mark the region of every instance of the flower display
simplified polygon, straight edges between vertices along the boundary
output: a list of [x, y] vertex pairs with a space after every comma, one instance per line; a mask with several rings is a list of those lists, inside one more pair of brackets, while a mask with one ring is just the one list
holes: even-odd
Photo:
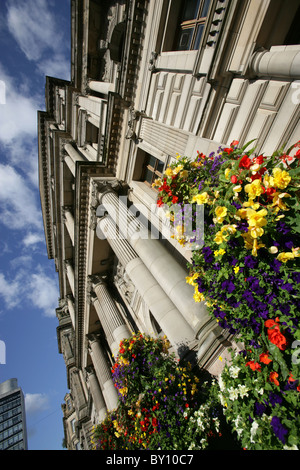
[[[165, 172], [162, 185], [158, 184], [158, 205], [171, 213], [170, 220], [174, 227], [174, 237], [182, 244], [192, 249], [191, 261], [188, 266], [190, 272], [185, 281], [194, 287], [194, 302], [205, 302], [208, 311], [221, 327], [237, 337], [245, 346], [247, 353], [234, 358], [234, 370], [242, 370], [234, 378], [232, 366], [226, 366], [220, 382], [221, 391], [219, 399], [232, 426], [245, 448], [266, 449], [294, 448], [298, 446], [300, 433], [298, 414], [299, 408], [299, 371], [292, 361], [293, 349], [300, 339], [299, 321], [300, 317], [300, 216], [299, 212], [300, 188], [300, 141], [285, 151], [283, 147], [270, 156], [256, 153], [251, 141], [240, 148], [238, 141], [233, 141], [231, 145], [207, 156], [199, 153], [194, 161], [182, 156], [170, 166], [172, 172]], [[195, 210], [200, 206], [204, 208], [203, 238], [197, 232]], [[189, 205], [195, 236], [186, 230], [184, 204]], [[179, 164], [187, 171], [187, 183], [181, 180], [176, 170]], [[272, 399], [276, 393], [283, 405], [272, 410]], [[171, 205], [174, 196], [179, 200], [181, 212]], [[176, 224], [181, 224], [181, 232], [176, 231]], [[195, 239], [203, 243], [193, 244]], [[289, 155], [296, 149], [295, 156]]]
[[[95, 427], [93, 435], [94, 449], [105, 450], [145, 450], [200, 449], [209, 448], [216, 439], [222, 439], [222, 433], [226, 424], [220, 404], [215, 398], [209, 400], [210, 386], [199, 371], [192, 370], [191, 363], [179, 363], [175, 357], [169, 353], [169, 344], [166, 338], [154, 338], [139, 333], [121, 342], [117, 359], [112, 369], [113, 380], [119, 396], [119, 405], [117, 409], [109, 413], [104, 421]], [[232, 437], [232, 444], [236, 445]]]

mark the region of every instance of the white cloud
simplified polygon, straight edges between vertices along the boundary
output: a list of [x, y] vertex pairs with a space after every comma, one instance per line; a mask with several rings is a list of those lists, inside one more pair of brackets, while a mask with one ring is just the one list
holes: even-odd
[[18, 294], [20, 286], [19, 280], [17, 278], [11, 282], [8, 282], [5, 278], [5, 277], [1, 272], [0, 274], [0, 295], [4, 300], [7, 307], [7, 308], [11, 309], [17, 306], [19, 302], [19, 294]]
[[2, 273], [0, 273], [0, 296], [4, 301], [6, 308], [10, 310], [19, 306], [25, 308], [29, 306], [38, 309], [45, 317], [55, 317], [58, 304], [59, 292], [56, 280], [45, 273], [39, 265], [35, 271], [31, 271], [31, 265], [28, 263], [25, 269], [23, 268], [25, 259], [19, 258], [19, 263], [15, 262], [14, 265], [18, 268], [18, 272], [14, 279], [9, 279]]
[[9, 165], [0, 164], [0, 206], [1, 222], [9, 228], [12, 229], [27, 229], [30, 227], [34, 227], [39, 230], [42, 230], [42, 218], [40, 209], [38, 206], [35, 192], [31, 190], [26, 181], [14, 168]]
[[64, 38], [65, 32], [61, 24], [57, 25], [57, 19], [50, 9], [51, 3], [49, 0], [23, 0], [9, 0], [7, 8], [7, 23], [9, 31], [28, 60], [36, 62], [38, 71], [44, 75], [56, 76], [59, 78], [70, 79], [70, 58], [61, 53], [64, 46], [65, 52], [69, 51], [69, 43]]
[[25, 405], [26, 415], [29, 416], [35, 415], [49, 409], [49, 398], [46, 394], [36, 393], [26, 393], [24, 399], [25, 397]]
[[60, 46], [62, 39], [62, 34], [57, 30], [54, 17], [49, 10], [46, 0], [26, 0], [26, 2], [21, 0], [8, 1], [7, 21], [9, 30], [17, 42], [19, 46], [29, 60], [36, 61], [40, 59], [45, 51], [49, 49], [54, 51]]
[[40, 272], [32, 274], [29, 281], [28, 286], [27, 296], [34, 306], [39, 309], [43, 312], [45, 316], [52, 317], [56, 315], [55, 309], [58, 307], [58, 302], [59, 294], [57, 284], [53, 278], [51, 278], [41, 271]]
[[29, 232], [24, 238], [23, 241], [23, 245], [24, 243], [25, 247], [30, 247], [32, 248], [34, 244], [35, 245], [39, 243], [44, 242], [45, 238], [44, 237], [41, 233], [33, 233]]

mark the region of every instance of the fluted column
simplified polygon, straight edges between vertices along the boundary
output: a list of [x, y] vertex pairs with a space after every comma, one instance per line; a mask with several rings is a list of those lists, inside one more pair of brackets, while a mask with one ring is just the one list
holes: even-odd
[[195, 340], [195, 335], [193, 330], [155, 279], [145, 265], [131, 246], [128, 241], [121, 237], [116, 226], [109, 216], [101, 219], [97, 228], [105, 234], [108, 241], [116, 255], [123, 265], [126, 271], [158, 323], [167, 336], [170, 342], [177, 350], [180, 346], [188, 344]]
[[253, 54], [250, 66], [251, 71], [256, 75], [261, 76], [274, 77], [290, 79], [300, 79], [300, 48], [299, 44], [294, 46], [277, 46], [273, 47], [269, 50], [259, 51]]
[[73, 296], [71, 295], [67, 295], [67, 300], [68, 308], [72, 323], [74, 330], [75, 328], [75, 310]]
[[107, 409], [106, 404], [97, 379], [95, 372], [93, 368], [89, 367], [87, 370], [88, 381], [90, 386], [90, 390], [99, 422], [103, 421], [105, 418], [107, 413]]
[[72, 213], [69, 207], [67, 206], [65, 206], [61, 209], [63, 209], [63, 214], [64, 222], [65, 224], [71, 239], [73, 245], [74, 247], [74, 218]]
[[177, 307], [190, 326], [205, 334], [217, 327], [217, 323], [210, 317], [203, 302], [201, 303], [195, 303], [193, 297], [193, 287], [186, 283], [186, 271], [159, 241], [151, 238], [151, 233], [144, 227], [140, 228], [141, 224], [137, 219], [127, 208], [114, 191], [107, 191], [99, 194], [99, 199], [100, 205], [103, 205], [108, 212], [117, 215], [117, 223], [120, 229], [122, 236], [128, 239], [132, 247], [147, 267], [153, 276], [167, 295]]
[[108, 411], [115, 409], [118, 405], [118, 398], [116, 389], [114, 386], [112, 378], [111, 371], [101, 347], [100, 343], [94, 334], [89, 340], [90, 352], [93, 364], [102, 392]]
[[115, 358], [118, 354], [120, 341], [131, 336], [131, 333], [114, 301], [109, 292], [104, 282], [92, 276], [92, 284], [97, 297], [94, 301], [95, 308], [106, 335], [111, 351]]
[[70, 260], [65, 260], [65, 266], [67, 277], [74, 297], [75, 285], [75, 279], [74, 270], [72, 264]]
[[109, 82], [105, 82], [93, 80], [89, 80], [88, 83], [88, 87], [92, 90], [102, 94], [109, 95], [107, 94], [111, 91], [114, 91], [114, 84]]
[[65, 156], [64, 154], [64, 159], [70, 170], [75, 177], [75, 169], [76, 161], [83, 161], [84, 159], [80, 154], [71, 144], [68, 143], [63, 146], [66, 152]]

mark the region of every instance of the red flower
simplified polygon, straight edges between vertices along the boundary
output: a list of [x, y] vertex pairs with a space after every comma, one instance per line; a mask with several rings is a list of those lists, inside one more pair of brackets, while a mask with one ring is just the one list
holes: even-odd
[[157, 418], [152, 418], [152, 424], [155, 428], [156, 427], [158, 426], [158, 422]]
[[268, 353], [262, 353], [259, 357], [260, 362], [265, 363], [263, 364], [268, 364], [273, 361], [272, 360], [271, 358], [270, 360]]
[[174, 204], [178, 202], [178, 197], [177, 196], [173, 196], [172, 201], [173, 205]]
[[122, 347], [119, 351], [122, 355], [125, 351], [124, 347], [123, 349]]
[[239, 144], [239, 141], [235, 140], [233, 141], [232, 141], [230, 145], [231, 147], [236, 146]]
[[248, 155], [244, 155], [241, 159], [239, 163], [239, 167], [242, 168], [242, 167], [248, 169], [249, 169], [253, 162], [252, 161], [249, 157], [246, 156]]
[[164, 201], [163, 203], [162, 198], [159, 198], [157, 201], [157, 206], [160, 207], [163, 205], [164, 205]]
[[271, 372], [269, 376], [269, 377], [270, 382], [272, 382], [276, 385], [279, 386], [279, 381], [277, 380], [278, 374], [277, 372]]
[[268, 338], [271, 343], [276, 345], [280, 350], [285, 350], [285, 349], [287, 345], [287, 341], [285, 337], [280, 331], [278, 322], [278, 318], [275, 319], [277, 320], [266, 320], [265, 325], [268, 329], [267, 334], [268, 332]]
[[261, 368], [260, 364], [253, 361], [248, 361], [250, 362], [246, 363], [246, 366], [249, 366], [253, 371], [256, 370], [260, 371], [261, 369]]
[[230, 155], [233, 151], [233, 149], [231, 148], [226, 148], [225, 147], [224, 152], [226, 152]]
[[296, 152], [295, 156], [296, 158], [300, 159], [300, 149]]
[[263, 155], [259, 155], [258, 157], [255, 157], [253, 161], [255, 162], [253, 163], [256, 163], [260, 165], [263, 163], [264, 159]]
[[234, 175], [232, 176], [231, 177], [231, 182], [235, 184], [236, 184], [238, 180], [236, 176]]

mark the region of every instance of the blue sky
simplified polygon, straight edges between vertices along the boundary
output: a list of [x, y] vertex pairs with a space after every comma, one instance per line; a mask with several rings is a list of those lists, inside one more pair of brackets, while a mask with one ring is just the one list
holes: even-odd
[[45, 76], [49, 75], [64, 79], [70, 79], [70, 0], [0, 0], [0, 340], [5, 346], [5, 357], [0, 364], [0, 382], [15, 377], [25, 396], [29, 450], [54, 450], [62, 448], [63, 432], [61, 407], [67, 388], [66, 371], [62, 355], [58, 353], [56, 330], [58, 323], [55, 313], [59, 296], [57, 277], [53, 260], [48, 260], [43, 229], [38, 184], [37, 111], [45, 109]]

